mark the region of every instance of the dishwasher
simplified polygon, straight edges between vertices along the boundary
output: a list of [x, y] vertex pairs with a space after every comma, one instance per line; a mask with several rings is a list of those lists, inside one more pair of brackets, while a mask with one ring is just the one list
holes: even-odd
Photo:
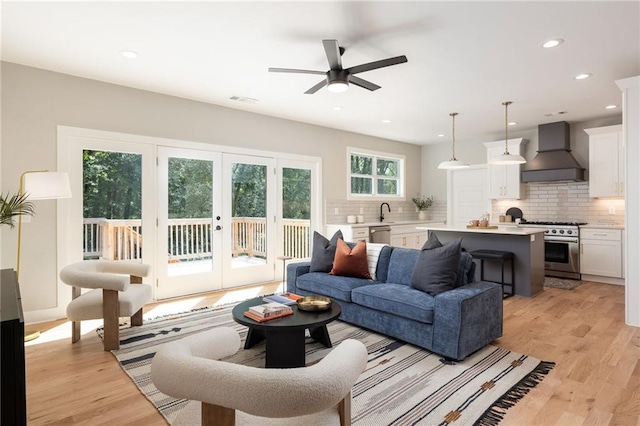
[[372, 243], [379, 243], [390, 244], [390, 236], [391, 226], [387, 225], [383, 225], [379, 226], [369, 226], [369, 241]]

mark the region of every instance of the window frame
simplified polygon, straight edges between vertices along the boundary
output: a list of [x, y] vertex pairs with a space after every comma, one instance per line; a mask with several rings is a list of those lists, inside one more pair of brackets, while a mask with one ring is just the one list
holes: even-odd
[[[406, 157], [403, 155], [351, 147], [347, 147], [347, 153], [346, 157], [347, 171], [346, 187], [347, 193], [347, 200], [397, 200], [404, 201], [406, 198], [405, 194], [406, 182], [405, 165]], [[360, 155], [369, 157], [373, 157], [372, 170], [372, 175], [353, 174], [351, 170], [351, 159], [353, 155]], [[356, 194], [351, 192], [351, 177], [362, 177], [365, 176], [371, 176], [373, 194]], [[378, 159], [390, 160], [397, 161], [398, 167], [397, 177], [395, 179], [384, 176], [378, 176], [377, 171], [377, 163]], [[398, 194], [378, 194], [378, 177], [385, 179], [394, 180], [398, 181]]]

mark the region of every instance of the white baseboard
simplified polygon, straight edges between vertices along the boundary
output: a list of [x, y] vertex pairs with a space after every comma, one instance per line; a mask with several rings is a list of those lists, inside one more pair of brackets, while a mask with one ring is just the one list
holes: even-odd
[[621, 285], [625, 286], [625, 279], [621, 278], [617, 278], [601, 276], [593, 275], [582, 274], [582, 280], [587, 281], [599, 282], [608, 284]]

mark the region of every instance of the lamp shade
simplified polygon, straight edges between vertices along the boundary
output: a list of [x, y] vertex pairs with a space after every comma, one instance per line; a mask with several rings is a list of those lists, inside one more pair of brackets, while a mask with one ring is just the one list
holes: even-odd
[[24, 174], [23, 192], [27, 194], [30, 201], [37, 200], [71, 198], [71, 192], [68, 174], [63, 172], [30, 172]]
[[498, 165], [507, 165], [522, 164], [526, 163], [526, 159], [520, 155], [512, 154], [506, 152], [501, 155], [497, 157], [492, 158], [489, 162], [489, 164]]
[[470, 166], [456, 159], [452, 159], [447, 161], [443, 161], [438, 165], [438, 169], [449, 169], [447, 170], [460, 169], [469, 168]]

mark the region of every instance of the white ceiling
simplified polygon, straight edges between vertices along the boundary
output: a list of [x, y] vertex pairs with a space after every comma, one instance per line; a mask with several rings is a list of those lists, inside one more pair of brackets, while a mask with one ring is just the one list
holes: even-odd
[[[620, 109], [604, 110], [606, 104], [620, 105], [621, 94], [613, 81], [640, 74], [640, 4], [636, 2], [337, 2], [66, 2], [2, 2], [2, 59], [11, 62], [333, 128], [416, 144], [448, 142], [451, 136], [451, 112], [456, 111], [456, 140], [481, 142], [504, 131], [504, 109], [500, 102], [511, 100], [510, 121], [518, 122], [509, 132], [534, 129], [538, 124], [562, 120], [574, 122], [620, 114]], [[267, 72], [268, 67], [296, 68], [326, 71], [328, 67], [321, 40], [334, 38], [347, 49], [342, 59], [344, 68], [404, 54], [409, 62], [357, 75], [383, 87], [373, 93], [352, 85], [347, 93], [335, 94], [323, 89], [311, 96], [303, 92], [321, 80], [322, 76], [305, 74], [280, 74]], [[554, 49], [541, 49], [540, 44], [550, 38], [563, 38], [565, 43]], [[126, 59], [118, 53], [125, 48], [139, 53], [137, 60]], [[258, 99], [254, 104], [231, 101], [232, 95]], [[582, 71], [594, 74], [582, 82], [571, 78]], [[548, 117], [544, 114], [566, 110], [566, 115]]]

